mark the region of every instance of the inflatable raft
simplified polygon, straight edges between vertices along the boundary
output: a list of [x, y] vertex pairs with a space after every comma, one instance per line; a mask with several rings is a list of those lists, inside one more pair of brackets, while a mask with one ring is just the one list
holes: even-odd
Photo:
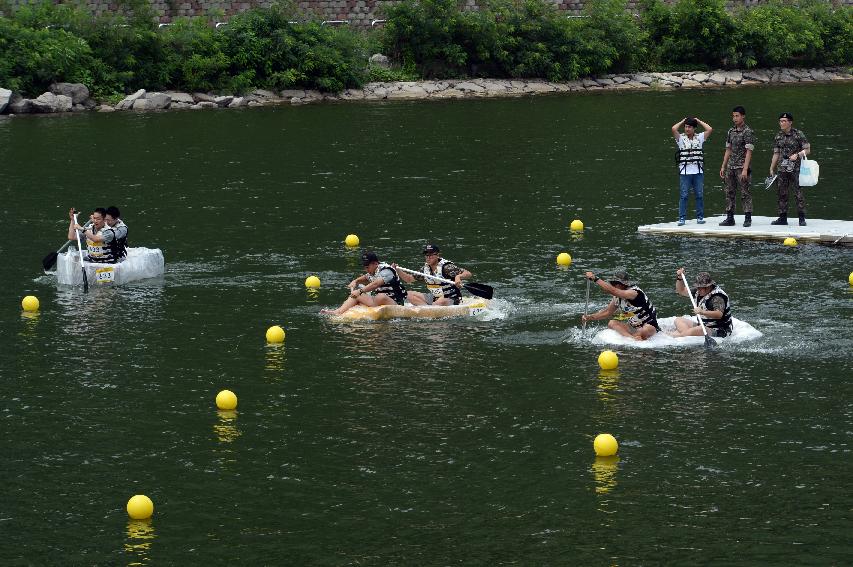
[[[606, 329], [599, 332], [591, 339], [594, 344], [625, 346], [630, 346], [640, 348], [660, 348], [686, 346], [703, 346], [705, 341], [704, 336], [674, 337], [670, 336], [666, 333], [675, 330], [676, 317], [657, 319], [662, 332], [657, 333], [646, 341], [639, 341], [626, 337], [611, 329]], [[748, 323], [733, 317], [733, 330], [731, 335], [723, 338], [713, 338], [719, 345], [734, 344], [759, 338], [764, 335]]]
[[331, 320], [343, 321], [366, 320], [384, 320], [402, 318], [417, 318], [426, 319], [464, 317], [475, 316], [488, 308], [489, 300], [477, 297], [465, 297], [460, 304], [445, 306], [414, 306], [408, 303], [402, 306], [398, 305], [385, 305], [377, 307], [369, 307], [361, 305], [356, 306], [337, 316], [331, 316]]
[[[162, 276], [165, 270], [164, 259], [161, 249], [151, 249], [143, 247], [128, 247], [127, 256], [122, 262], [115, 264], [93, 263], [83, 261], [89, 285], [120, 285], [144, 279]], [[58, 254], [56, 270], [57, 283], [61, 285], [82, 286], [83, 280], [78, 250]]]

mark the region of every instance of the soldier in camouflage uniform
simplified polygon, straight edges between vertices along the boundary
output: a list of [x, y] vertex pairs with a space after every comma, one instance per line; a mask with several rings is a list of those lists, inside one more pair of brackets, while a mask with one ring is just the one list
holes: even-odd
[[728, 130], [726, 141], [726, 147], [722, 165], [720, 171], [720, 177], [725, 181], [726, 201], [726, 218], [719, 226], [735, 226], [734, 216], [736, 205], [736, 188], [740, 187], [742, 208], [745, 216], [743, 226], [748, 228], [752, 223], [752, 200], [750, 184], [751, 176], [751, 170], [750, 165], [755, 142], [755, 137], [753, 131], [745, 122], [745, 108], [737, 105], [732, 112], [733, 127]]
[[779, 217], [770, 224], [775, 225], [787, 225], [788, 197], [791, 190], [795, 191], [800, 226], [806, 226], [805, 213], [805, 201], [802, 189], [799, 184], [800, 158], [809, 154], [810, 144], [802, 132], [792, 127], [794, 117], [789, 113], [781, 113], [779, 120], [781, 130], [776, 134], [773, 144], [773, 155], [770, 167], [770, 175], [778, 174], [777, 194], [778, 198]]

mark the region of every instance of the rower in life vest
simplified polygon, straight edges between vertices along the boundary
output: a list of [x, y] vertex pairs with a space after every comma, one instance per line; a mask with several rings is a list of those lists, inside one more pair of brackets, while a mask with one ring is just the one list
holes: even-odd
[[689, 290], [685, 287], [681, 276], [684, 272], [684, 268], [677, 269], [676, 289], [677, 293], [685, 296], [692, 295], [696, 304], [694, 311], [695, 317], [676, 319], [676, 330], [671, 336], [699, 336], [703, 335], [702, 329], [698, 322], [700, 317], [710, 337], [724, 337], [730, 335], [733, 329], [733, 323], [729, 297], [726, 293], [713, 279], [708, 272], [701, 272], [696, 276], [695, 287]]
[[100, 207], [95, 209], [90, 216], [89, 221], [90, 225], [85, 227], [75, 223], [74, 216], [77, 212], [72, 208], [69, 212], [69, 217], [71, 221], [68, 232], [68, 240], [75, 241], [79, 240], [82, 247], [86, 253], [86, 260], [93, 262], [104, 262], [106, 255], [103, 239], [101, 232], [105, 227], [106, 209]]
[[112, 206], [103, 211], [104, 225], [97, 231], [85, 231], [88, 261], [99, 263], [117, 263], [123, 260], [127, 254], [127, 239], [128, 231], [127, 227], [120, 218], [120, 212], [117, 207]]
[[365, 251], [362, 255], [362, 264], [366, 272], [352, 280], [349, 285], [350, 292], [349, 296], [338, 309], [324, 309], [321, 313], [333, 315], [340, 315], [356, 305], [363, 305], [369, 307], [376, 307], [384, 305], [403, 305], [407, 297], [407, 291], [394, 267], [384, 262], [380, 262], [377, 255], [372, 251]]
[[596, 284], [605, 292], [613, 297], [606, 307], [594, 313], [582, 315], [582, 321], [597, 320], [613, 317], [618, 311], [628, 320], [610, 319], [607, 327], [623, 335], [638, 340], [645, 340], [657, 333], [660, 329], [657, 320], [656, 308], [643, 290], [631, 282], [626, 272], [620, 271], [613, 276], [609, 282], [597, 277], [591, 272], [586, 272], [585, 276], [592, 282]]
[[[460, 290], [462, 280], [472, 277], [470, 272], [439, 256], [439, 247], [434, 244], [427, 244], [423, 249], [423, 254], [425, 258], [425, 263], [422, 269], [422, 274], [412, 275], [403, 272], [400, 277], [409, 284], [416, 280], [424, 281], [430, 293], [420, 294], [426, 304], [435, 305], [455, 305], [461, 303], [462, 297]], [[429, 277], [436, 276], [443, 279], [452, 281], [456, 283], [442, 282]], [[410, 300], [414, 299], [416, 292], [410, 292]]]

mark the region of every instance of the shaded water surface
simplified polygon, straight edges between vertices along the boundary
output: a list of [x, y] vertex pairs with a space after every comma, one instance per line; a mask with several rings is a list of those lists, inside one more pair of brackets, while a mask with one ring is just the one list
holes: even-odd
[[[707, 147], [706, 216], [722, 213], [723, 199], [717, 176], [731, 107], [743, 103], [760, 142], [755, 158], [755, 180], [765, 176], [779, 111], [792, 111], [821, 165], [821, 183], [807, 193], [809, 217], [851, 219], [849, 122], [853, 85], [664, 93], [629, 93], [469, 102], [330, 105], [215, 112], [7, 119], [0, 121], [0, 214], [11, 234], [0, 245], [5, 260], [0, 295], [0, 474], [0, 563], [7, 564], [459, 564], [845, 564], [851, 559], [851, 301], [852, 250], [806, 245], [791, 250], [780, 243], [643, 237], [637, 225], [677, 219], [677, 181], [669, 126], [694, 113], [715, 127]], [[762, 338], [709, 352], [698, 348], [619, 349], [619, 369], [598, 370], [597, 322], [581, 334], [586, 268], [605, 274], [625, 266], [652, 297], [663, 317], [689, 312], [687, 301], [673, 293], [675, 269], [683, 264], [691, 275], [708, 268], [733, 298], [735, 315], [765, 333]], [[344, 300], [346, 283], [359, 272], [358, 254], [341, 244], [349, 232], [390, 261], [416, 268], [427, 239], [498, 291], [492, 310], [477, 319], [336, 324], [318, 316], [318, 310]], [[120, 205], [135, 244], [164, 249], [166, 277], [113, 289], [60, 289], [40, 271], [40, 257], [63, 243], [68, 209]], [[124, 503], [137, 492], [152, 497], [156, 510], [151, 522], [128, 522]], [[622, 444], [617, 459], [595, 459], [591, 440], [606, 430]], [[225, 387], [238, 393], [237, 412], [216, 412], [214, 396]], [[265, 346], [264, 330], [275, 323], [288, 330], [285, 347]], [[756, 214], [773, 215], [776, 200], [755, 185]], [[27, 293], [41, 298], [41, 313], [24, 318], [18, 304]], [[318, 294], [307, 293], [302, 281], [314, 273], [324, 282]], [[575, 259], [569, 270], [558, 270], [553, 258], [565, 250]], [[584, 234], [572, 236], [566, 227], [574, 217], [585, 221]], [[593, 288], [590, 308], [600, 309], [607, 299]]]

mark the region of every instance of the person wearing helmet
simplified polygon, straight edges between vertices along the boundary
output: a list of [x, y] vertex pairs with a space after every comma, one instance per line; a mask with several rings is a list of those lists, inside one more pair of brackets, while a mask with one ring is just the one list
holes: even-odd
[[407, 298], [408, 293], [395, 268], [384, 262], [380, 262], [377, 255], [372, 251], [365, 251], [361, 257], [365, 273], [351, 281], [347, 286], [351, 289], [349, 296], [337, 310], [324, 309], [320, 312], [325, 314], [340, 315], [358, 304], [373, 307], [384, 305], [403, 305]]
[[675, 292], [686, 297], [692, 295], [697, 306], [693, 309], [696, 317], [678, 317], [675, 322], [677, 330], [669, 334], [674, 337], [689, 336], [702, 336], [703, 332], [698, 320], [700, 317], [710, 337], [724, 337], [731, 334], [733, 327], [729, 296], [717, 285], [708, 272], [700, 272], [695, 278], [695, 287], [689, 290], [685, 287], [682, 277], [684, 267], [677, 269]]
[[607, 306], [595, 313], [582, 315], [582, 321], [597, 320], [612, 317], [618, 310], [628, 318], [625, 322], [613, 319], [608, 322], [608, 328], [616, 331], [622, 335], [637, 340], [646, 340], [660, 331], [657, 319], [656, 309], [644, 291], [631, 282], [627, 273], [623, 271], [616, 272], [609, 282], [597, 277], [593, 272], [587, 271], [584, 276], [614, 297]]
[[[423, 254], [425, 258], [425, 263], [422, 269], [422, 274], [413, 275], [403, 272], [399, 274], [405, 283], [412, 283], [416, 280], [425, 282], [430, 293], [410, 292], [410, 301], [416, 302], [415, 297], [423, 299], [424, 303], [431, 305], [457, 305], [462, 301], [461, 289], [463, 280], [473, 276], [469, 271], [459, 267], [452, 262], [439, 256], [440, 248], [434, 244], [426, 244], [423, 249]], [[452, 280], [454, 284], [437, 281], [428, 276], [436, 276], [448, 280]]]

